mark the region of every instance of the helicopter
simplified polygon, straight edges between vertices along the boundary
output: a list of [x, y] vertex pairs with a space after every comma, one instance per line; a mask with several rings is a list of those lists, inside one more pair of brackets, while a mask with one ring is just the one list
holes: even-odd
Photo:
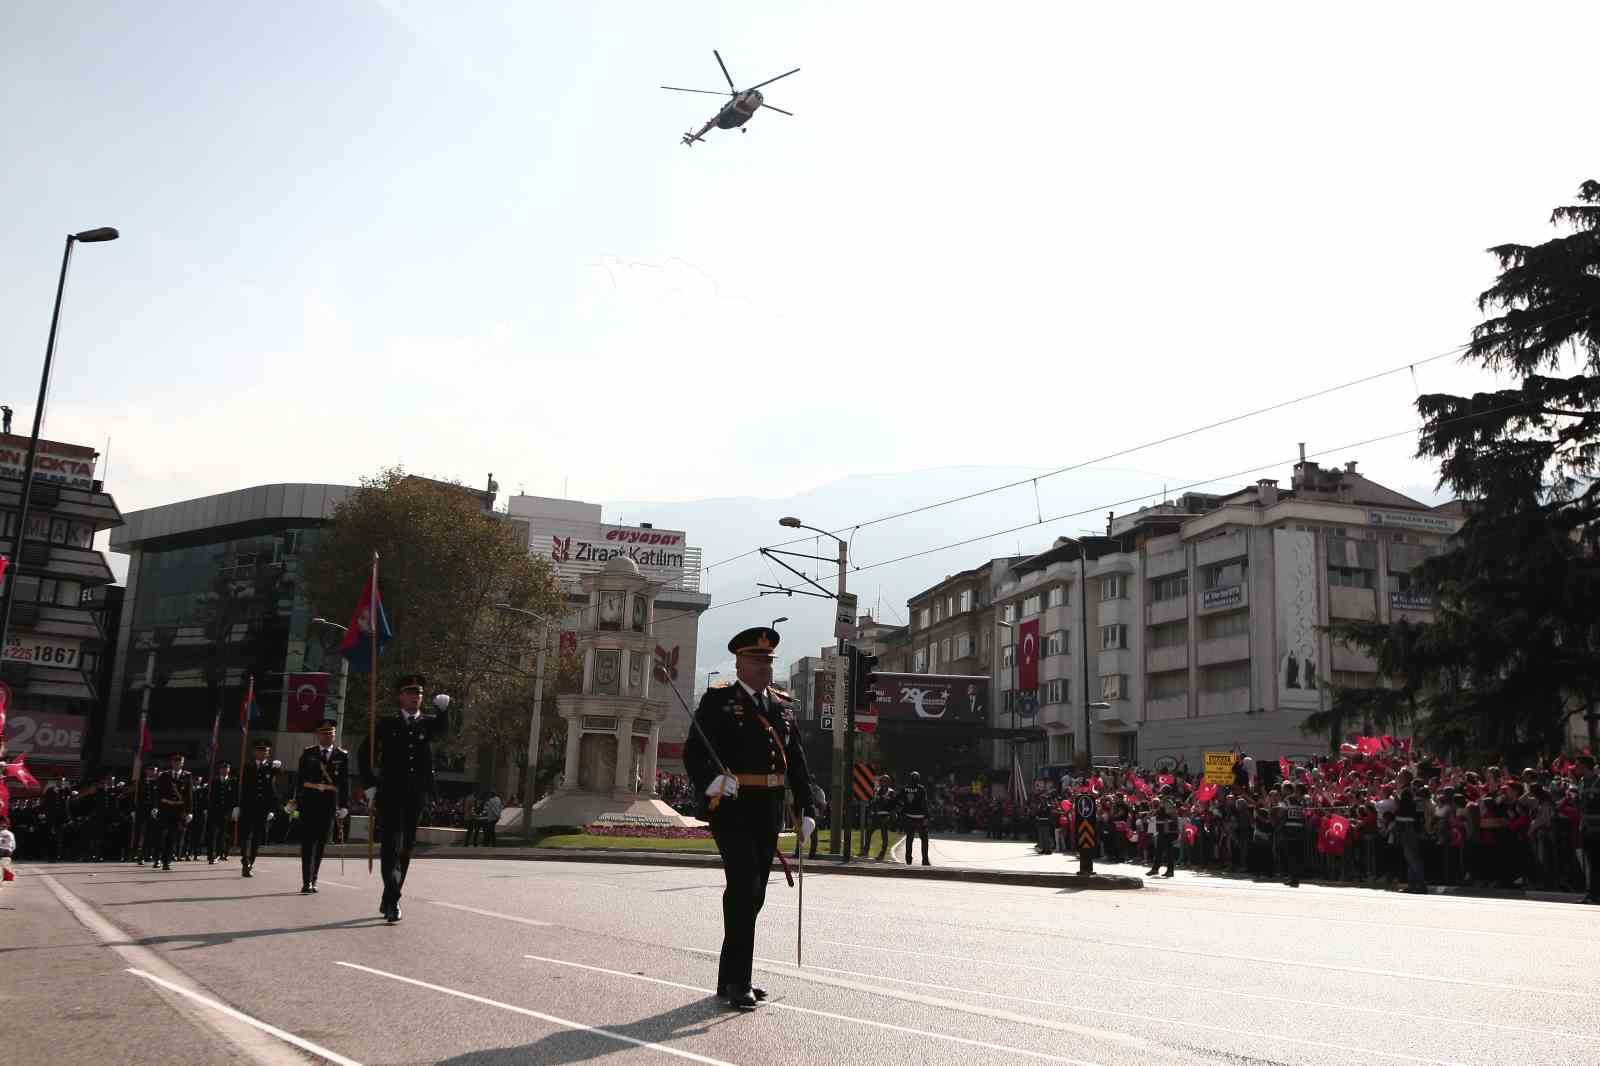
[[[792, 117], [793, 113], [766, 103], [760, 89], [770, 83], [798, 72], [798, 68], [769, 79], [741, 92], [737, 90], [718, 51], [714, 49], [713, 53], [728, 83], [730, 100], [696, 132], [686, 132], [682, 138], [682, 143], [689, 146], [704, 139], [703, 135], [715, 126], [723, 129], [742, 128], [754, 115], [757, 110], [764, 107]], [[660, 86], [664, 89], [723, 96], [721, 91], [698, 90], [667, 86]]]

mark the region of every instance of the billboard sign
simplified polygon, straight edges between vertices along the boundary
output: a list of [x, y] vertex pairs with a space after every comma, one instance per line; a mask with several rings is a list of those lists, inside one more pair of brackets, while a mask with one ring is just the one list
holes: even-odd
[[[40, 440], [34, 473], [35, 481], [56, 484], [73, 488], [92, 490], [98, 454], [93, 448]], [[28, 451], [28, 438], [6, 434], [0, 436], [0, 477], [15, 480], [22, 480]]]
[[982, 725], [987, 722], [990, 679], [987, 675], [943, 675], [879, 672], [877, 676], [878, 699], [871, 705], [870, 712], [882, 721], [943, 721]]
[[574, 580], [581, 574], [599, 572], [609, 560], [620, 556], [632, 559], [646, 578], [673, 587], [683, 585], [687, 556], [691, 554], [684, 532], [641, 527], [619, 526], [555, 517], [539, 517], [528, 520], [534, 525], [531, 536], [533, 553], [547, 558], [563, 580]]
[[5, 745], [8, 757], [25, 753], [32, 759], [59, 761], [77, 760], [80, 756], [88, 721], [85, 716], [35, 712], [20, 710], [11, 710], [5, 719]]

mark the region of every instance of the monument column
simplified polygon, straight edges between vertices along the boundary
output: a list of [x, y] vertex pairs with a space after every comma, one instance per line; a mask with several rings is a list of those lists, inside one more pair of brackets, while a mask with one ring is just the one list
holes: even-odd
[[574, 790], [578, 789], [581, 739], [582, 735], [581, 722], [575, 718], [568, 718], [567, 729], [563, 790]]
[[615, 775], [615, 789], [620, 792], [632, 792], [634, 754], [632, 740], [633, 717], [619, 717], [618, 726], [617, 757]]
[[657, 795], [656, 783], [658, 747], [660, 734], [660, 724], [652, 721], [642, 760], [641, 779], [643, 792], [648, 795]]

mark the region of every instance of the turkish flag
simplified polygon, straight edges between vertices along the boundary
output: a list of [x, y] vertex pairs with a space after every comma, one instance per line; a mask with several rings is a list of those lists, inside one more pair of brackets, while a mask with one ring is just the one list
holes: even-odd
[[290, 732], [308, 733], [314, 731], [325, 716], [325, 705], [330, 676], [326, 673], [295, 673], [288, 676], [289, 703], [287, 727]]
[[1039, 684], [1038, 671], [1040, 628], [1040, 620], [1035, 618], [1021, 624], [1017, 654], [1018, 688], [1024, 692], [1036, 690]]
[[1183, 828], [1183, 841], [1185, 846], [1193, 846], [1197, 838], [1197, 830], [1194, 824], [1190, 823]]
[[39, 789], [39, 782], [27, 769], [25, 765], [25, 755], [20, 754], [9, 764], [0, 764], [0, 777], [15, 779], [21, 788], [35, 790]]
[[1318, 851], [1330, 855], [1342, 855], [1350, 830], [1350, 820], [1342, 815], [1332, 815], [1324, 820], [1321, 831], [1318, 836]]
[[1158, 774], [1157, 783], [1162, 786], [1170, 786], [1174, 784], [1175, 780], [1174, 776], [1168, 773]]
[[1198, 802], [1209, 802], [1215, 797], [1217, 790], [1217, 785], [1213, 783], [1202, 783], [1196, 791], [1195, 797]]
[[1383, 749], [1380, 741], [1377, 737], [1363, 736], [1357, 739], [1357, 750], [1364, 756], [1370, 757], [1378, 754]]

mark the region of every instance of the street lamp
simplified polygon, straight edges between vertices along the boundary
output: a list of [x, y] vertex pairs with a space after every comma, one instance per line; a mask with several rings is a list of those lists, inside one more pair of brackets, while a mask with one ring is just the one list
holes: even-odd
[[543, 628], [536, 662], [534, 700], [531, 718], [525, 774], [522, 809], [524, 826], [524, 838], [531, 843], [533, 838], [532, 809], [535, 797], [537, 762], [541, 725], [543, 692], [547, 650], [550, 642], [550, 627], [555, 624], [548, 617], [533, 611], [516, 607], [507, 603], [495, 603], [495, 609], [521, 615], [542, 623]]
[[[842, 639], [834, 663], [833, 697], [832, 795], [836, 800], [831, 805], [829, 854], [840, 854], [844, 831], [847, 802], [846, 731], [849, 695], [846, 690], [846, 659]], [[797, 517], [787, 516], [779, 519], [779, 525], [784, 528], [808, 530], [835, 540], [838, 545], [838, 573], [837, 596], [840, 606], [845, 602], [848, 560], [848, 543], [830, 532], [805, 524]]]
[[[27, 457], [24, 466], [15, 531], [12, 540], [13, 569], [21, 562], [22, 547], [25, 542], [36, 460], [57, 335], [66, 278], [74, 243], [98, 243], [116, 240], [120, 235], [115, 228], [102, 227], [67, 235], [60, 271]], [[4, 647], [8, 638], [17, 574], [4, 582], [4, 590], [0, 597], [0, 647]]]
[[[338, 697], [338, 709], [336, 717], [336, 727], [340, 736], [343, 737], [343, 720], [345, 709], [348, 680], [349, 661], [346, 656], [340, 655], [341, 664]], [[327, 627], [348, 634], [348, 627], [321, 617], [312, 618], [310, 625]]]
[[1063, 535], [1061, 539], [1077, 546], [1080, 569], [1079, 593], [1080, 599], [1080, 633], [1082, 688], [1084, 707], [1083, 716], [1085, 736], [1084, 741], [1085, 767], [1086, 771], [1092, 764], [1091, 708], [1098, 709], [1109, 708], [1109, 703], [1101, 702], [1090, 703], [1089, 696], [1087, 618], [1088, 593], [1086, 579], [1086, 556], [1088, 547], [1084, 540]]
[[787, 616], [782, 616], [772, 620], [770, 627], [775, 629], [778, 624], [789, 620]]
[[706, 687], [708, 690], [711, 685], [711, 678], [720, 675], [721, 671], [707, 671], [707, 683]]

